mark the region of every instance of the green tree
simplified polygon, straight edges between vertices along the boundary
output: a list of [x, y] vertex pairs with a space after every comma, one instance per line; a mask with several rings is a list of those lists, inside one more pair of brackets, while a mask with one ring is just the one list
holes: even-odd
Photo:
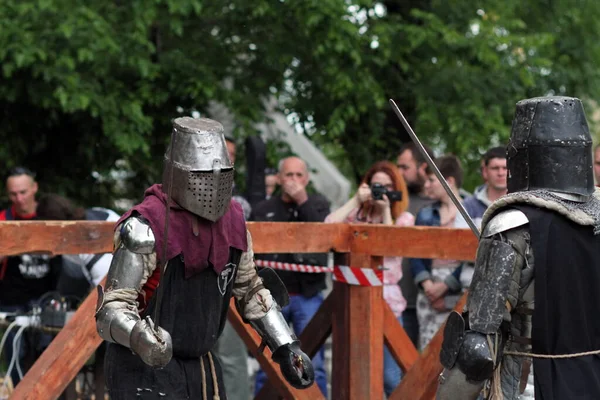
[[[374, 160], [394, 157], [399, 145], [408, 139], [386, 102], [390, 97], [396, 100], [425, 142], [460, 156], [469, 171], [467, 187], [477, 181], [477, 160], [488, 145], [506, 142], [515, 102], [522, 98], [552, 93], [591, 97], [598, 91], [598, 49], [592, 42], [599, 32], [598, 5], [591, 1], [471, 2], [464, 0], [388, 0], [382, 3], [358, 0], [252, 1], [233, 0], [228, 2], [181, 0], [86, 2], [79, 0], [4, 0], [0, 5], [0, 106], [2, 110], [0, 158], [7, 168], [21, 163], [37, 171], [44, 190], [61, 192], [86, 205], [108, 205], [115, 196], [141, 197], [143, 188], [161, 177], [162, 159], [173, 117], [195, 113], [206, 115], [212, 101], [224, 104], [235, 116], [234, 134], [239, 138], [256, 133], [254, 124], [264, 119], [264, 103], [272, 97], [349, 177], [359, 178]], [[121, 192], [116, 192], [111, 171], [121, 169], [135, 172]]]

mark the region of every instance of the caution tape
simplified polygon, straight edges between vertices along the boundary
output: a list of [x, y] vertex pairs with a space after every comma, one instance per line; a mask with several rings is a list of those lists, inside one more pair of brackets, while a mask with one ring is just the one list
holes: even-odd
[[383, 286], [383, 269], [362, 268], [340, 265], [335, 265], [332, 267], [309, 265], [293, 263], [288, 263], [256, 259], [255, 264], [260, 267], [268, 267], [277, 270], [281, 270], [308, 273], [329, 273], [333, 272], [333, 280], [353, 285], [366, 286]]
[[285, 263], [281, 262], [264, 260], [256, 259], [255, 264], [260, 267], [269, 267], [278, 270], [282, 270], [298, 272], [311, 273], [329, 273], [334, 271], [334, 268], [330, 267], [322, 266], [308, 265], [292, 263]]

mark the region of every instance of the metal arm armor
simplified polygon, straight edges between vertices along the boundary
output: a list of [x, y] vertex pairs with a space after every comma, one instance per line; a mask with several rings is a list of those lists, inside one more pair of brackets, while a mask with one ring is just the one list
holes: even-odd
[[306, 388], [313, 384], [315, 378], [314, 373], [314, 369], [311, 360], [300, 348], [300, 343], [298, 339], [292, 332], [288, 324], [285, 320], [279, 306], [275, 300], [271, 308], [264, 317], [249, 321], [252, 327], [259, 333], [263, 340], [273, 353], [272, 359], [279, 364], [281, 372], [288, 382], [293, 386], [300, 389]]
[[156, 267], [153, 256], [155, 239], [148, 223], [140, 217], [131, 217], [124, 221], [116, 231], [115, 238], [115, 249], [112, 261], [107, 277], [106, 289], [98, 286], [99, 294], [96, 316], [97, 331], [104, 340], [121, 344], [127, 347], [131, 347], [130, 339], [134, 326], [141, 320], [137, 310], [136, 298], [145, 280]]
[[477, 399], [486, 381], [491, 378], [501, 358], [508, 334], [507, 326], [511, 319], [511, 312], [516, 306], [518, 301], [523, 267], [526, 263], [528, 236], [523, 229], [519, 229], [528, 223], [528, 219], [520, 210], [508, 209], [500, 212], [492, 218], [484, 228], [477, 253], [476, 265], [467, 303], [468, 327], [462, 316], [455, 312], [451, 313], [446, 323], [440, 360], [445, 369], [440, 378], [440, 384], [437, 395], [437, 400], [454, 399]]
[[277, 303], [274, 301], [272, 306], [265, 316], [259, 319], [249, 321], [251, 326], [257, 331], [269, 347], [273, 352], [281, 346], [293, 343], [298, 341], [297, 337], [292, 333], [288, 324], [284, 318]]
[[527, 241], [521, 233], [524, 229], [516, 229], [528, 223], [527, 217], [521, 211], [514, 209], [508, 209], [497, 214], [486, 224], [478, 247], [474, 273], [467, 302], [468, 318], [470, 329], [485, 334], [492, 334], [497, 332], [504, 318], [508, 317], [510, 309], [507, 310], [507, 299], [512, 307], [516, 306], [521, 272], [521, 267], [525, 261], [527, 245]]

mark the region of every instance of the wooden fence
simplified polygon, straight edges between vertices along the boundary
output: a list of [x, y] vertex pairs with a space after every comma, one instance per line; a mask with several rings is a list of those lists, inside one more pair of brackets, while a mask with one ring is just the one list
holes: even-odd
[[[382, 297], [382, 287], [363, 287], [334, 282], [334, 288], [300, 337], [304, 351], [312, 357], [331, 334], [333, 347], [332, 399], [383, 399], [383, 345], [387, 345], [405, 373], [401, 383], [391, 395], [391, 399], [429, 400], [434, 398], [438, 376], [442, 368], [438, 360], [442, 340], [441, 329], [425, 350], [419, 354]], [[255, 253], [296, 253], [335, 252], [336, 263], [363, 268], [379, 268], [383, 256], [394, 256], [473, 260], [476, 252], [477, 240], [469, 230], [422, 227], [403, 228], [391, 226], [355, 224], [291, 223], [262, 223], [247, 223], [253, 237]], [[97, 295], [94, 290], [83, 303], [70, 321], [61, 331], [15, 389], [12, 399], [56, 399], [102, 342], [95, 330], [94, 313]], [[38, 252], [53, 254], [103, 253], [112, 251], [113, 224], [105, 222], [15, 222], [0, 222], [0, 254], [5, 255]], [[257, 399], [270, 399], [280, 397], [287, 399], [323, 399], [316, 384], [302, 391], [291, 387], [280, 374], [278, 366], [271, 361], [268, 348], [263, 354], [257, 354], [260, 338], [249, 326], [244, 324], [234, 308], [230, 306], [229, 319], [268, 376], [269, 382], [258, 395]], [[456, 307], [460, 310], [464, 304], [464, 296]]]

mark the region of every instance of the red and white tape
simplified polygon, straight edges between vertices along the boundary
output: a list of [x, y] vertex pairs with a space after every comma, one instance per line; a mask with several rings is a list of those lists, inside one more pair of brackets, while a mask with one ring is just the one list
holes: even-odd
[[346, 266], [335, 266], [334, 269], [333, 280], [346, 283], [351, 285], [368, 286], [383, 286], [383, 270], [377, 270], [369, 268], [362, 268]]
[[286, 263], [256, 259], [255, 264], [260, 267], [269, 267], [278, 270], [282, 270], [309, 273], [324, 273], [333, 272], [333, 280], [346, 283], [351, 285], [368, 286], [383, 286], [383, 270], [377, 270], [369, 268], [361, 268], [339, 265], [334, 265], [333, 268], [329, 267], [290, 263]]
[[329, 267], [321, 266], [309, 265], [290, 263], [284, 263], [275, 261], [271, 261], [256, 259], [255, 264], [260, 267], [269, 267], [278, 270], [282, 270], [298, 272], [311, 273], [324, 273], [333, 272], [333, 268]]

